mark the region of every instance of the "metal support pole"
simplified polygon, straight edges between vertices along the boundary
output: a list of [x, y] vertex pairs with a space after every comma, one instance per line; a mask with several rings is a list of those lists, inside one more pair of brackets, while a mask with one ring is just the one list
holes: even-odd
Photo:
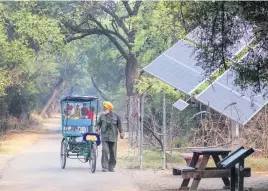
[[165, 93], [163, 93], [163, 131], [162, 129], [163, 133], [162, 131], [163, 137], [163, 164], [162, 168], [163, 170], [166, 169], [166, 100]]
[[172, 155], [172, 151], [173, 137], [173, 107], [172, 105], [172, 109], [170, 123], [169, 135], [170, 133], [169, 137], [170, 141], [169, 139], [170, 143], [170, 152]]
[[140, 117], [140, 169], [144, 168], [143, 167], [143, 127], [144, 111], [144, 100], [145, 94], [144, 96], [143, 94], [142, 99], [140, 103], [141, 104], [140, 109], [141, 110], [140, 113], [141, 114]]
[[244, 159], [242, 161], [241, 160], [239, 164], [238, 175], [238, 191], [244, 191]]
[[236, 185], [235, 187], [236, 183], [236, 175], [235, 170], [236, 172], [235, 167], [234, 165], [231, 169], [231, 186], [230, 190], [233, 191], [235, 191]]

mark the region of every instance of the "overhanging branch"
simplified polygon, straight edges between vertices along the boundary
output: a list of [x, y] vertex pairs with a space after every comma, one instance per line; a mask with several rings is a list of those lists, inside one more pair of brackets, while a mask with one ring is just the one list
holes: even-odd
[[63, 24], [68, 28], [77, 33], [82, 33], [80, 36], [76, 37], [71, 37], [66, 40], [66, 42], [69, 42], [74, 40], [81, 39], [87, 36], [95, 34], [102, 35], [106, 35], [108, 38], [107, 34], [109, 34], [113, 35], [117, 37], [129, 48], [130, 48], [130, 46], [128, 42], [122, 35], [117, 32], [115, 32], [111, 30], [104, 28], [101, 23], [94, 18], [91, 17], [91, 20], [97, 24], [100, 28], [86, 29], [81, 28], [78, 26], [76, 26], [68, 22], [64, 22]]
[[129, 5], [128, 1], [122, 1], [123, 4], [127, 11], [130, 16], [134, 15], [133, 14], [133, 12], [130, 6]]
[[129, 33], [129, 31], [125, 25], [122, 19], [117, 16], [119, 15], [117, 15], [113, 12], [103, 5], [101, 5], [102, 10], [107, 13], [115, 19], [115, 20], [121, 28], [122, 28], [126, 35], [130, 34]]
[[143, 1], [136, 1], [135, 6], [134, 4], [133, 15], [135, 15], [135, 17], [138, 13], [140, 6], [142, 2]]
[[107, 31], [100, 22], [95, 19], [94, 17], [89, 14], [88, 17], [89, 15], [90, 19], [98, 25], [98, 28], [99, 26], [102, 32], [103, 30], [103, 34], [109, 38], [117, 48], [118, 50], [127, 61], [128, 59], [128, 55], [127, 53], [118, 41], [108, 32]]

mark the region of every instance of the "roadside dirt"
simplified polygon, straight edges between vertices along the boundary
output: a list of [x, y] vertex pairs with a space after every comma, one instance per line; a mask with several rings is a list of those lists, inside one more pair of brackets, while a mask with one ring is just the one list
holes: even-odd
[[14, 159], [15, 155], [17, 155], [25, 149], [29, 148], [31, 146], [38, 141], [39, 136], [42, 134], [51, 127], [51, 126], [59, 121], [59, 117], [57, 115], [56, 117], [42, 122], [39, 126], [35, 126], [25, 130], [17, 130], [9, 131], [4, 135], [2, 135], [0, 143], [0, 180], [1, 178], [4, 170], [9, 166], [11, 161]]

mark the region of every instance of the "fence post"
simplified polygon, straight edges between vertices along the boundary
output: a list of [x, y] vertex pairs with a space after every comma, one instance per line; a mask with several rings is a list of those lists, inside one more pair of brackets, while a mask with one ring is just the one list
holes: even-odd
[[164, 132], [162, 132], [163, 136], [163, 164], [162, 168], [163, 170], [166, 169], [166, 96], [164, 92], [163, 93], [163, 127], [162, 131]]
[[144, 101], [145, 93], [144, 95], [143, 93], [142, 98], [140, 102], [140, 111], [141, 109], [140, 114], [140, 169], [144, 168], [143, 167], [143, 127], [144, 111]]

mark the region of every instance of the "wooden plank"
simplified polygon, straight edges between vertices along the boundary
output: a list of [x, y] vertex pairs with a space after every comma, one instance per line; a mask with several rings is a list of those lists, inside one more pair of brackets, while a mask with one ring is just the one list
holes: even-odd
[[[209, 160], [210, 156], [209, 154], [205, 154], [204, 153], [203, 158], [200, 163], [199, 166], [198, 170], [204, 170], [206, 167]], [[195, 190], [197, 189], [199, 184], [201, 180], [201, 177], [195, 177], [190, 188], [191, 190]]]
[[[220, 167], [221, 168], [213, 167], [206, 167], [205, 170], [212, 170], [221, 169], [225, 169], [226, 171], [226, 168]], [[247, 171], [249, 173], [251, 170], [251, 168], [249, 167], [244, 167], [244, 171]], [[238, 168], [236, 168], [236, 172], [238, 172]]]
[[177, 167], [173, 167], [173, 175], [181, 175], [181, 172], [184, 171], [196, 171], [196, 169], [192, 167], [186, 166], [175, 166]]
[[187, 171], [196, 171], [196, 169], [192, 167], [186, 166], [177, 166], [173, 167], [173, 169]]
[[172, 174], [175, 176], [181, 175], [181, 170], [178, 170], [173, 168]]
[[[190, 163], [189, 166], [195, 168], [196, 166], [200, 155], [198, 153], [194, 153]], [[187, 188], [190, 181], [190, 179], [183, 179], [182, 183], [180, 188], [183, 189]]]
[[[218, 168], [219, 167], [218, 163], [220, 162], [220, 158], [219, 155], [215, 155], [213, 154], [212, 156], [215, 164]], [[230, 186], [230, 182], [228, 178], [222, 178], [223, 181], [225, 186], [228, 186], [226, 187]]]
[[193, 151], [194, 153], [205, 154], [215, 154], [220, 155], [225, 154], [227, 153], [228, 155], [231, 151], [230, 149], [218, 148], [206, 148], [204, 149], [194, 149]]
[[191, 161], [189, 165], [191, 167], [196, 167], [196, 165], [198, 161], [200, 155], [198, 153], [194, 153]]
[[[209, 170], [205, 170], [187, 171], [182, 171], [182, 178], [185, 179], [193, 179], [210, 178], [227, 178], [231, 177], [231, 170], [229, 169], [213, 169]], [[250, 177], [251, 174], [250, 171], [246, 170], [244, 172], [244, 177]], [[237, 171], [236, 172], [237, 174]]]

